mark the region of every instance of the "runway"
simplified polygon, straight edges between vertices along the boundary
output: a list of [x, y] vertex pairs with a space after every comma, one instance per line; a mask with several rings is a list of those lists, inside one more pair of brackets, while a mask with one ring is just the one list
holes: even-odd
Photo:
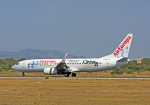
[[[98, 77], [94, 76], [96, 77], [92, 76], [86, 76], [74, 77], [70, 77], [56, 76], [49, 76], [49, 78], [47, 79], [53, 80], [58, 79], [56, 80], [61, 79], [65, 79], [63, 80], [72, 79], [80, 79], [78, 80], [83, 79], [87, 80], [86, 79], [92, 80], [91, 79], [101, 80], [99, 79], [112, 80], [150, 80], [150, 77]], [[24, 77], [18, 76], [0, 76], [0, 79], [45, 79], [45, 76], [28, 76]]]

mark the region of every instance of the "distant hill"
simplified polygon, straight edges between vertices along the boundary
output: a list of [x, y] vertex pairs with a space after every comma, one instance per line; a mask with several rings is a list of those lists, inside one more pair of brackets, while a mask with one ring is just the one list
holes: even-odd
[[[46, 59], [61, 58], [65, 55], [65, 53], [60, 51], [54, 50], [47, 50], [33, 49], [24, 49], [24, 50], [17, 52], [2, 51], [0, 51], [0, 58], [4, 59], [8, 58], [21, 59], [19, 58], [34, 59], [43, 59], [41, 58]], [[68, 54], [68, 58], [86, 58], [83, 56], [79, 56]]]

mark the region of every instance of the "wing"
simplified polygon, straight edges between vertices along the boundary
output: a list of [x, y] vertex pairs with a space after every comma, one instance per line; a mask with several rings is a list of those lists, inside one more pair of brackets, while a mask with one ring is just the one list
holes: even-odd
[[64, 57], [63, 57], [61, 61], [56, 67], [58, 70], [61, 70], [69, 68], [66, 64], [65, 62], [66, 60], [67, 54], [67, 52]]

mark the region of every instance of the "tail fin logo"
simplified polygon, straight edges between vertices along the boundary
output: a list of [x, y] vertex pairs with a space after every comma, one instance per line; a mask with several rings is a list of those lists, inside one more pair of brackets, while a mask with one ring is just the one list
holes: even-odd
[[[119, 46], [113, 53], [116, 58], [116, 56], [119, 57], [121, 56], [124, 57], [124, 54], [127, 54], [128, 53], [128, 50], [129, 49], [128, 46], [126, 46], [130, 41], [131, 40], [131, 36], [129, 36], [123, 41], [123, 43], [121, 44], [121, 46]], [[120, 52], [122, 52], [120, 56]], [[126, 47], [125, 46], [126, 46]], [[125, 47], [125, 48], [124, 47]]]
[[121, 50], [121, 51], [117, 56], [117, 58], [121, 58], [122, 57], [123, 58], [127, 55], [129, 51], [129, 47], [127, 45], [125, 48]]

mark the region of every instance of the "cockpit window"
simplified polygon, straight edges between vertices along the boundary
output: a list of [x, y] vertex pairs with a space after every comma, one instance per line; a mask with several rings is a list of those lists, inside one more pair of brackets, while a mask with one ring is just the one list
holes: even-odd
[[16, 63], [16, 65], [19, 65], [19, 63]]

